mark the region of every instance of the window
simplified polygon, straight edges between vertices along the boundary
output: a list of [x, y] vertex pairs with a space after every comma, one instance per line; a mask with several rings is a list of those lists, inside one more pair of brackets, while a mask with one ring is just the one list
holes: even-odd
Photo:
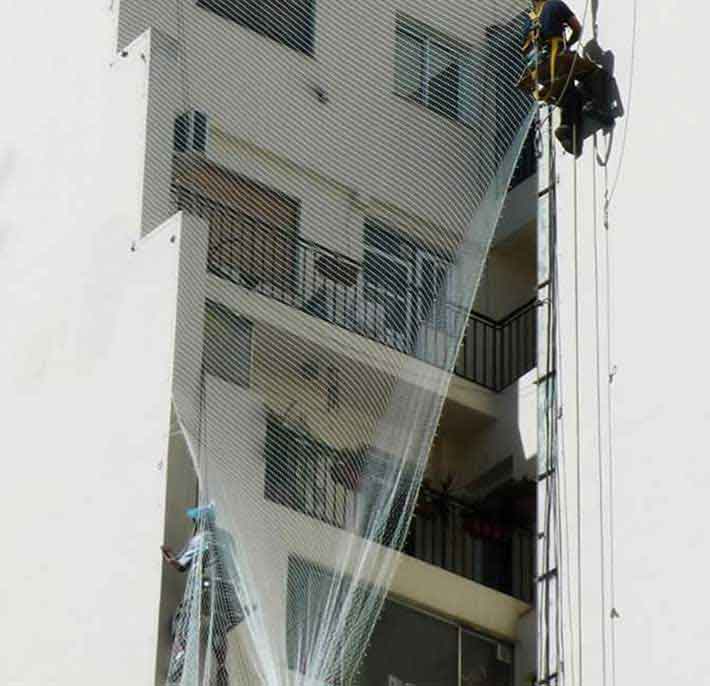
[[367, 652], [361, 664], [358, 683], [365, 685], [383, 684], [391, 686], [445, 684], [464, 686], [512, 686], [512, 646], [471, 632], [453, 623], [421, 612], [387, 598], [374, 630]]
[[510, 646], [467, 631], [461, 631], [461, 686], [507, 686], [512, 684], [513, 676], [513, 652]]
[[309, 55], [313, 55], [315, 12], [315, 0], [198, 0], [197, 5], [211, 11], [224, 18], [237, 22], [243, 26], [291, 48]]
[[430, 30], [402, 19], [397, 25], [395, 55], [395, 88], [397, 94], [420, 103], [438, 114], [469, 124], [473, 113], [473, 61], [470, 51]]
[[367, 305], [366, 314], [377, 338], [401, 350], [409, 350], [421, 332], [422, 323], [426, 322], [428, 327], [440, 330], [452, 329], [457, 308], [448, 302], [454, 291], [452, 264], [443, 256], [435, 254], [413, 241], [368, 219], [365, 227], [364, 294]]
[[179, 168], [174, 179], [174, 194], [178, 208], [207, 220], [210, 226], [208, 260], [208, 267], [212, 273], [250, 288], [259, 288], [261, 292], [293, 293], [298, 267], [298, 245], [297, 238], [300, 210], [300, 202], [214, 165], [187, 164]]
[[250, 379], [252, 326], [249, 321], [238, 317], [229, 309], [211, 301], [207, 301], [205, 313], [205, 338], [204, 369], [205, 373], [219, 378], [242, 387], [248, 387]]
[[[315, 658], [318, 668], [322, 672], [318, 676], [332, 686], [344, 683], [344, 677], [351, 673], [364, 646], [365, 634], [357, 625], [369, 606], [369, 596], [376, 591], [364, 585], [356, 584], [350, 576], [335, 576], [333, 571], [291, 554], [288, 561], [286, 638], [289, 669], [314, 677], [309, 661]], [[317, 653], [326, 637], [338, 636], [338, 642], [332, 651], [325, 657]]]
[[401, 350], [408, 350], [411, 344], [414, 300], [414, 272], [413, 249], [401, 236], [369, 221], [365, 224], [365, 255], [363, 275], [364, 281], [364, 297], [367, 304], [366, 315], [368, 330], [378, 339]]
[[269, 416], [264, 451], [266, 464], [264, 494], [266, 499], [290, 508], [314, 518], [340, 528], [345, 527], [347, 514], [351, 506], [352, 494], [344, 485], [333, 478], [331, 469], [339, 463], [339, 454], [337, 450], [320, 441], [309, 433], [305, 427], [285, 423], [275, 416]]
[[184, 113], [176, 119], [174, 127], [174, 151], [183, 153], [191, 151], [200, 152], [205, 152], [207, 143], [207, 134], [208, 130], [207, 121], [207, 116], [201, 112], [195, 110]]

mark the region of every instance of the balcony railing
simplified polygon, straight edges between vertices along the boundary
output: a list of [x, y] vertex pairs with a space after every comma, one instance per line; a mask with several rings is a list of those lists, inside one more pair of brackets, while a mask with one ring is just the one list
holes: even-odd
[[[532, 602], [535, 546], [533, 533], [524, 527], [502, 522], [499, 517], [486, 516], [472, 507], [459, 502], [445, 494], [422, 487], [403, 552], [415, 558], [525, 601]], [[269, 500], [340, 529], [355, 530], [358, 520], [358, 509], [361, 505], [356, 484], [346, 484], [337, 478], [339, 457], [337, 451], [322, 444], [308, 436], [271, 424], [268, 435], [278, 438], [267, 451], [265, 497]], [[292, 472], [287, 483], [271, 475], [271, 464], [277, 459]], [[385, 534], [384, 545], [390, 545]]]
[[537, 300], [533, 299], [499, 322], [474, 312], [471, 313], [455, 369], [457, 375], [497, 392], [503, 390], [536, 366], [537, 362]]
[[404, 551], [411, 556], [530, 603], [533, 597], [535, 544], [533, 533], [525, 527], [512, 525], [484, 515], [475, 508], [459, 502], [445, 494], [422, 487]]
[[177, 207], [207, 220], [210, 226], [208, 268], [211, 273], [333, 324], [440, 367], [446, 366], [463, 320], [469, 316], [464, 344], [459, 352], [456, 368], [457, 375], [496, 391], [501, 390], [535, 366], [535, 305], [533, 301], [500, 322], [473, 313], [469, 315], [460, 308], [437, 298], [440, 284], [402, 283], [384, 270], [374, 268], [367, 259], [362, 263], [298, 236], [295, 229], [286, 229], [211, 199], [193, 190], [175, 185], [172, 196]]

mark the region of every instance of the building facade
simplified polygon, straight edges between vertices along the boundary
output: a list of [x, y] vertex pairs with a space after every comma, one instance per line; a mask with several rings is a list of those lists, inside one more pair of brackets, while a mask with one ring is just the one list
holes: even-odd
[[[65, 569], [63, 583], [109, 627], [86, 639], [86, 645], [133, 636], [116, 653], [101, 646], [85, 661], [86, 673], [97, 679], [108, 662], [120, 664], [103, 682], [164, 683], [170, 655], [170, 619], [182, 596], [184, 580], [160, 562], [159, 544], [179, 545], [191, 534], [184, 510], [196, 504], [197, 477], [182, 427], [200, 425], [200, 417], [176, 413], [175, 397], [220, 415], [233, 431], [207, 440], [262, 444], [263, 467], [241, 471], [247, 487], [240, 504], [245, 537], [259, 538], [259, 523], [247, 524], [249, 507], [305, 532], [299, 543], [260, 571], [286, 593], [273, 593], [270, 621], [288, 625], [289, 560], [294, 555], [325, 566], [309, 542], [340, 539], [359, 517], [357, 487], [331, 465], [373, 432], [384, 411], [371, 396], [390, 377], [422, 394], [448, 388], [407, 538], [357, 681], [363, 684], [526, 684], [534, 678], [537, 412], [536, 185], [534, 141], [526, 142], [490, 246], [487, 241], [472, 311], [457, 302], [452, 250], [485, 192], [489, 159], [478, 151], [499, 145], [500, 129], [521, 123], [478, 126], [476, 113], [496, 107], [496, 92], [482, 88], [475, 54], [490, 50], [490, 35], [466, 3], [383, 2], [347, 8], [333, 2], [240, 3], [121, 0], [96, 21], [102, 28], [83, 54], [106, 65], [96, 75], [102, 80], [74, 167], [93, 166], [95, 202], [79, 208], [85, 188], [62, 190], [75, 207], [61, 218], [62, 249], [80, 252], [76, 310], [62, 309], [74, 346], [39, 356], [71, 371], [64, 375], [22, 364], [7, 399], [37, 387], [37, 396], [15, 404], [22, 427], [33, 413], [45, 414], [69, 385], [75, 409], [92, 423], [77, 440], [62, 431], [57, 442], [66, 450], [75, 445], [81, 495], [67, 486], [69, 505], [47, 498], [93, 536], [101, 532], [136, 561], [127, 576], [112, 572], [107, 576], [122, 592], [107, 605], [101, 588]], [[56, 684], [69, 683], [75, 669], [60, 655], [62, 640], [41, 638], [49, 664], [56, 664]], [[6, 683], [31, 685], [42, 671], [25, 652]], [[257, 404], [262, 421], [253, 437], [238, 425]], [[284, 494], [269, 465], [279, 463], [291, 481]], [[52, 286], [32, 271], [31, 290], [41, 294]], [[56, 637], [64, 610], [57, 606], [47, 632]], [[112, 401], [96, 411], [91, 400], [108, 394]], [[94, 567], [78, 552], [79, 576]], [[103, 511], [91, 528], [92, 506]], [[450, 384], [451, 349], [457, 354]], [[89, 621], [79, 612], [77, 628]]]

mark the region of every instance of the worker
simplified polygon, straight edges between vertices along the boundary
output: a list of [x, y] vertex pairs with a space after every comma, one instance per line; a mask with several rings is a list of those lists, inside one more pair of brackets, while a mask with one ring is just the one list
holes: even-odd
[[[579, 41], [582, 31], [581, 23], [563, 0], [541, 0], [536, 3], [539, 7], [540, 40], [543, 45], [548, 44], [555, 39], [562, 39], [563, 44], [568, 51]], [[582, 134], [582, 116], [583, 98], [573, 78], [565, 75], [565, 82], [558, 104], [561, 109], [561, 124], [555, 131], [555, 135], [565, 150], [575, 155], [581, 154]], [[565, 35], [567, 28], [571, 31], [570, 36]]]
[[[163, 558], [172, 567], [182, 573], [189, 571], [199, 559], [202, 563], [203, 581], [200, 614], [209, 627], [210, 610], [214, 611], [211, 641], [217, 664], [215, 683], [219, 686], [228, 686], [229, 676], [225, 665], [228, 647], [227, 634], [245, 618], [235, 587], [237, 576], [234, 561], [234, 545], [232, 537], [224, 530], [215, 525], [214, 506], [187, 509], [187, 515], [194, 523], [193, 534], [181, 551], [176, 555], [168, 545], [161, 546]], [[174, 655], [170, 670], [173, 683], [179, 681], [182, 671], [187, 641], [184, 612], [186, 608], [182, 602], [173, 619], [173, 634], [182, 644]]]
[[[544, 44], [548, 43], [555, 38], [562, 38], [568, 50], [581, 38], [582, 27], [579, 21], [567, 4], [561, 0], [534, 0], [534, 12], [538, 15], [540, 40]], [[565, 32], [568, 27], [572, 33], [567, 37]]]
[[582, 27], [578, 19], [563, 0], [533, 0], [533, 10], [529, 13], [528, 31], [522, 50], [527, 55], [529, 69], [533, 70], [545, 60], [554, 60], [549, 69], [549, 83], [540, 92], [541, 99], [548, 101], [557, 96], [557, 103], [561, 109], [561, 123], [555, 133], [565, 150], [576, 155], [581, 153], [583, 97], [574, 80], [568, 73], [556, 73], [556, 62], [560, 55], [568, 51], [579, 41], [582, 31]]

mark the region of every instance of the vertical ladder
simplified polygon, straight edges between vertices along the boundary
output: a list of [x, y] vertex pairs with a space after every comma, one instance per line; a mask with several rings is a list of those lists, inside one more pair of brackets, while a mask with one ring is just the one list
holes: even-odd
[[538, 149], [542, 151], [538, 161], [538, 295], [539, 309], [537, 338], [538, 346], [538, 423], [537, 494], [536, 605], [538, 616], [538, 660], [536, 685], [541, 686], [556, 686], [563, 682], [563, 665], [558, 643], [561, 627], [557, 545], [559, 540], [557, 469], [557, 425], [558, 421], [556, 352], [557, 324], [555, 309], [556, 270], [555, 261], [557, 226], [556, 217], [557, 178], [555, 164], [552, 107], [541, 105], [538, 122]]

